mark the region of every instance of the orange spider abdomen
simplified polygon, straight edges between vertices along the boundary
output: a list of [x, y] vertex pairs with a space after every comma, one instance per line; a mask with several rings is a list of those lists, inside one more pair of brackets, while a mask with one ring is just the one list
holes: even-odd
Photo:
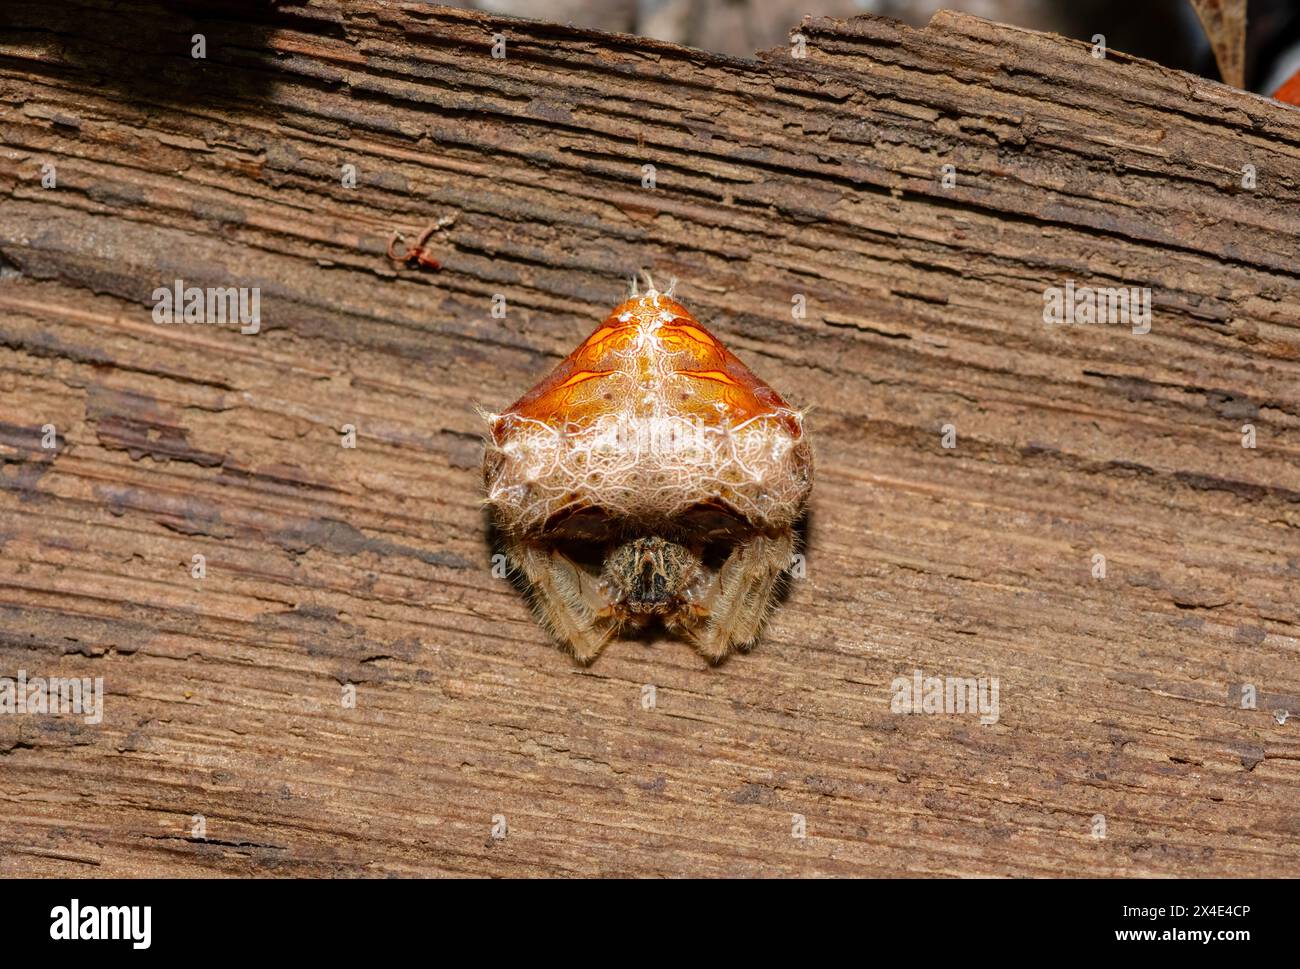
[[664, 404], [711, 424], [736, 423], [789, 408], [781, 396], [755, 375], [677, 301], [661, 295], [630, 299], [613, 310], [608, 318], [546, 378], [507, 409], [503, 416], [512, 414], [556, 424], [583, 424], [595, 415], [618, 405], [645, 383], [663, 379], [670, 374], [689, 379]]
[[697, 503], [724, 504], [759, 525], [787, 526], [799, 514], [811, 484], [811, 451], [803, 437], [802, 416], [743, 364], [678, 301], [653, 291], [620, 304], [554, 371], [492, 421], [492, 438], [485, 470], [490, 499], [519, 530], [539, 530], [557, 514], [581, 507], [599, 507], [616, 516], [668, 518]]

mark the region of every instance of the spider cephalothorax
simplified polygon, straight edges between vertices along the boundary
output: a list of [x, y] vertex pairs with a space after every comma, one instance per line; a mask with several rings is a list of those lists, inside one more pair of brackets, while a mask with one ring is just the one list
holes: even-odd
[[811, 485], [812, 455], [803, 432], [802, 415], [753, 374], [674, 299], [651, 288], [620, 305], [557, 369], [503, 413], [491, 416], [484, 470], [487, 492], [512, 565], [521, 570], [550, 629], [582, 662], [592, 661], [612, 635], [657, 621], [690, 639], [712, 662], [753, 643], [772, 605], [778, 580], [794, 556], [794, 526], [802, 514]]
[[603, 589], [609, 600], [611, 614], [621, 608], [631, 615], [673, 615], [689, 602], [690, 583], [701, 571], [701, 559], [686, 546], [652, 535], [640, 537], [616, 546], [605, 560], [602, 572]]

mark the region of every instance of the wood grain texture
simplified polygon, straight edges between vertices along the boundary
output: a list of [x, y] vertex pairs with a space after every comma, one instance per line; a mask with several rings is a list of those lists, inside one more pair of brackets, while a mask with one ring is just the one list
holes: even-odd
[[[216, 21], [187, 4], [7, 1], [0, 63], [0, 674], [103, 676], [105, 719], [0, 715], [0, 875], [1294, 875], [1300, 862], [1300, 271], [1300, 110], [1084, 44], [944, 13], [923, 30], [874, 19], [799, 24], [807, 57], [782, 49], [741, 61], [627, 36], [374, 0], [236, 6]], [[817, 463], [806, 567], [756, 650], [710, 669], [683, 642], [619, 642], [584, 670], [549, 645], [514, 586], [494, 577], [480, 490], [481, 406], [499, 409], [540, 379], [619, 300], [635, 267], [680, 277], [679, 298], [756, 373], [809, 412]], [[1043, 324], [1043, 290], [1065, 284], [1150, 287], [1152, 330]], [[151, 321], [152, 291], [180, 279], [188, 285], [261, 287], [261, 331]], [[1000, 719], [891, 713], [892, 680], [924, 674], [999, 677]], [[383, 255], [393, 229], [409, 234], [449, 213], [457, 221], [432, 239], [441, 272], [396, 268]], [[507, 59], [490, 57], [493, 32], [507, 34]], [[192, 34], [206, 35], [207, 59], [190, 57]], [[192, 555], [206, 555], [207, 578], [190, 578]]]

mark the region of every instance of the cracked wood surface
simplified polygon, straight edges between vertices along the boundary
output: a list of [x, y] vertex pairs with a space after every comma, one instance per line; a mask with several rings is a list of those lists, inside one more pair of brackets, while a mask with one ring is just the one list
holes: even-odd
[[[646, 40], [405, 3], [233, 4], [223, 20], [195, 19], [187, 5], [9, 2], [0, 58], [0, 676], [103, 676], [105, 719], [0, 714], [0, 874], [1282, 875], [1300, 864], [1300, 716], [1300, 636], [1300, 111], [1076, 42], [945, 13], [921, 30], [872, 19], [804, 22], [805, 59], [782, 49], [739, 61]], [[548, 644], [515, 588], [492, 575], [478, 473], [481, 406], [500, 408], [529, 387], [591, 330], [639, 265], [682, 279], [678, 295], [758, 374], [806, 408], [818, 458], [806, 566], [757, 649], [712, 669], [681, 642], [620, 642], [583, 670]], [[151, 321], [152, 291], [174, 284], [261, 287], [261, 332]], [[1043, 290], [1065, 284], [1150, 287], [1152, 329], [1043, 325]], [[891, 714], [892, 680], [924, 675], [999, 677], [1000, 718]], [[391, 232], [457, 216], [433, 241], [439, 273], [393, 267], [383, 256]], [[507, 34], [507, 59], [490, 57], [493, 32]], [[192, 34], [206, 35], [207, 60], [190, 57]]]

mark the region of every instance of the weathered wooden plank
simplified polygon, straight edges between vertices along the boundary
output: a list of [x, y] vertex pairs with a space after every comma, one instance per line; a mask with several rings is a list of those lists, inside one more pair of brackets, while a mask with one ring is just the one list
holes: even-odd
[[[104, 719], [0, 715], [0, 874], [1288, 874], [1300, 859], [1298, 720], [1300, 641], [1300, 276], [1300, 112], [1272, 101], [1058, 38], [944, 14], [921, 31], [874, 19], [800, 24], [807, 57], [781, 50], [740, 61], [645, 40], [413, 4], [320, 1], [198, 19], [183, 6], [15, 3], [0, 43], [0, 674], [103, 676]], [[682, 278], [678, 294], [761, 376], [807, 408], [819, 458], [806, 568], [758, 649], [711, 670], [681, 642], [620, 643], [582, 670], [547, 643], [515, 589], [492, 575], [479, 487], [478, 405], [500, 408], [533, 383], [621, 297], [625, 274], [641, 266]], [[152, 322], [152, 291], [180, 278], [190, 285], [261, 287], [261, 330]], [[999, 678], [1000, 718], [893, 715], [891, 681], [913, 672]], [[1151, 329], [1043, 325], [1044, 290], [1065, 284], [1150, 287]], [[457, 221], [433, 240], [443, 271], [397, 270], [382, 254], [395, 227], [409, 235], [443, 214]], [[206, 35], [207, 59], [190, 57], [192, 34]], [[1257, 688], [1256, 710], [1240, 707], [1241, 685]], [[489, 54], [495, 32], [507, 34], [507, 58]], [[207, 577], [190, 578], [192, 555], [206, 555]]]

